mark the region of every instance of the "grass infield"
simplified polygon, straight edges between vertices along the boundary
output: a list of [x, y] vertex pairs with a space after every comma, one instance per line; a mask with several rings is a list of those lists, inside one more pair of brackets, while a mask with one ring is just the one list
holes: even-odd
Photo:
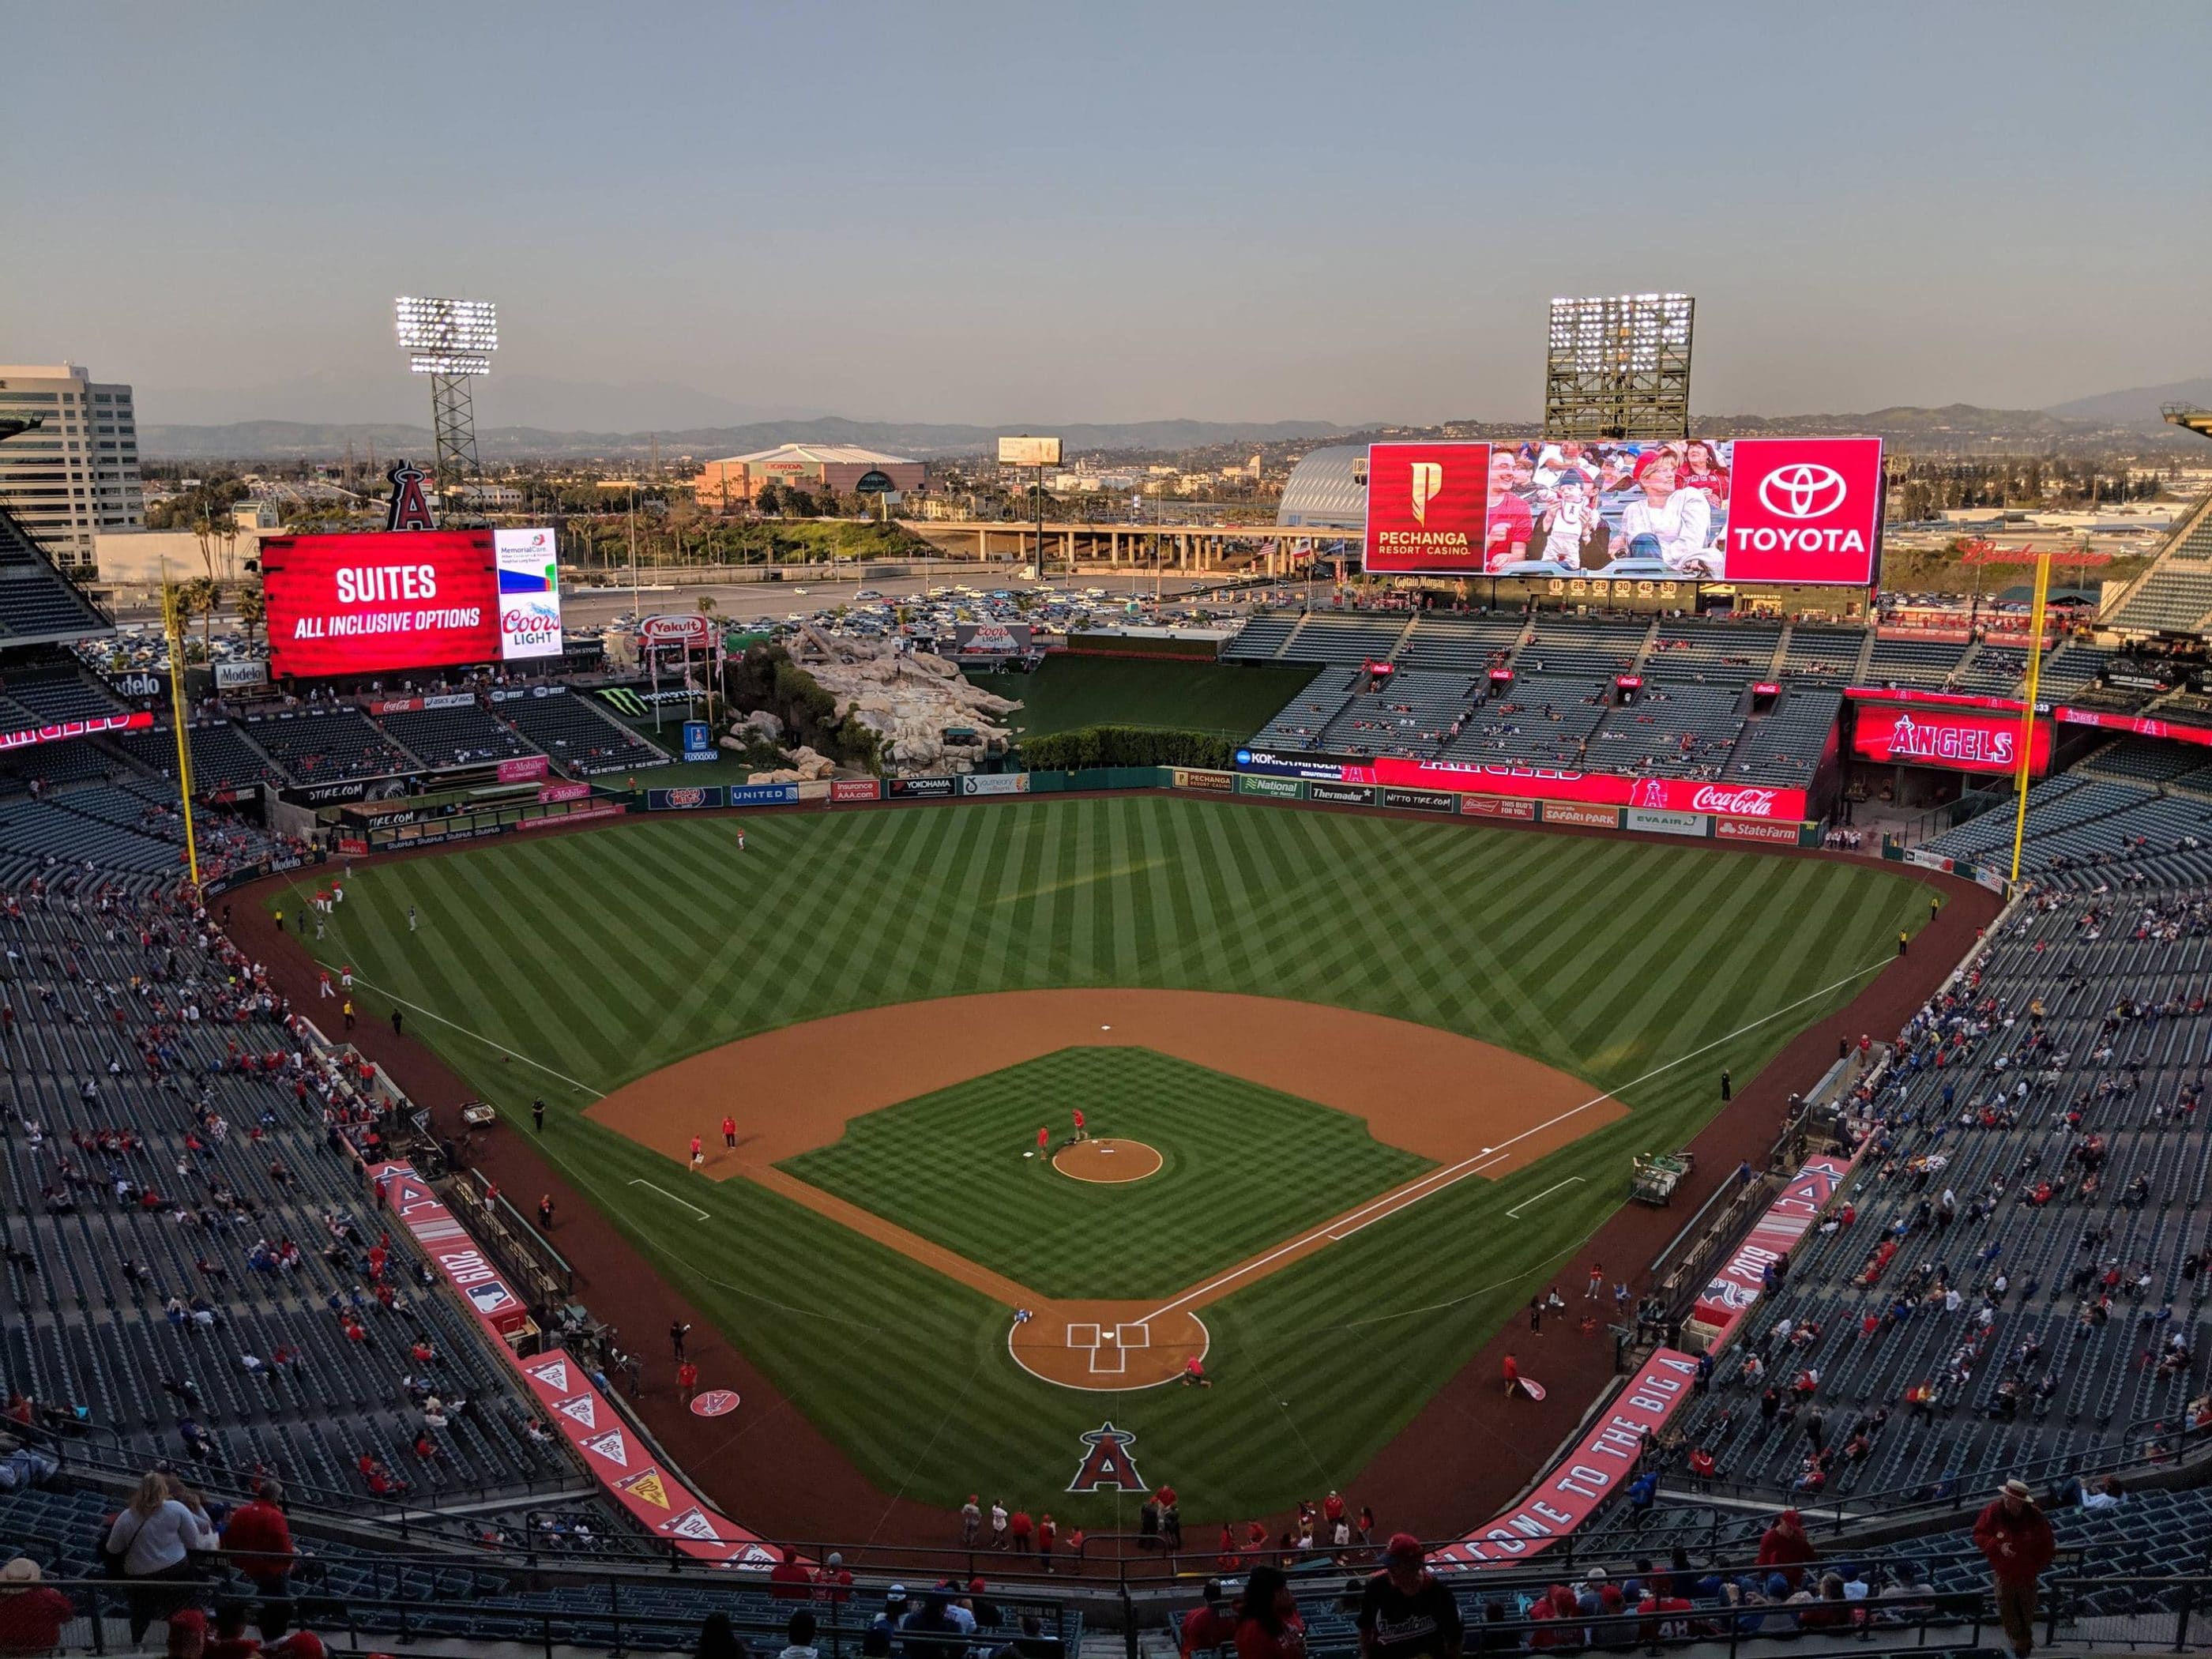
[[971, 674], [969, 678], [985, 690], [1023, 702], [1025, 707], [1007, 718], [1028, 737], [1038, 737], [1094, 725], [1114, 725], [1206, 731], [1243, 740], [1258, 731], [1316, 676], [1312, 666], [1242, 665], [1206, 661], [1184, 662], [1054, 653], [1034, 673]]
[[[1623, 1198], [1630, 1152], [1678, 1147], [1716, 1111], [1722, 1066], [1743, 1083], [1799, 1029], [1843, 1005], [1926, 919], [1925, 892], [1901, 877], [1853, 864], [1146, 794], [773, 815], [738, 820], [678, 817], [383, 865], [356, 872], [326, 954], [356, 965], [368, 1014], [382, 1018], [386, 991], [411, 1003], [408, 1023], [516, 1122], [539, 1092], [550, 1103], [543, 1149], [883, 1490], [951, 1506], [979, 1488], [1098, 1528], [1135, 1523], [1132, 1504], [1065, 1495], [1086, 1431], [1107, 1417], [1133, 1432], [1146, 1480], [1181, 1488], [1187, 1525], [1273, 1511], [1337, 1486], [1356, 1502], [1358, 1471], [1536, 1288], [1571, 1272], [1571, 1255]], [[1517, 1050], [1620, 1096], [1632, 1114], [1528, 1167], [1460, 1183], [1206, 1307], [1214, 1389], [1091, 1396], [1054, 1388], [1012, 1364], [1004, 1308], [743, 1179], [683, 1187], [706, 1219], [629, 1182], [670, 1181], [666, 1158], [580, 1117], [592, 1095], [734, 1037], [850, 1009], [977, 991], [1090, 985], [1205, 988], [1336, 1004], [1435, 1025]]]
[[[1068, 1048], [853, 1121], [839, 1142], [785, 1161], [781, 1168], [1051, 1297], [1065, 1298], [1164, 1297], [1427, 1170], [1431, 1161], [1371, 1139], [1364, 1124], [1343, 1113], [1144, 1048]], [[1126, 1187], [1088, 1184], [1060, 1173], [1035, 1154], [1036, 1129], [1046, 1127], [1053, 1148], [1067, 1139], [1075, 1108], [1085, 1112], [1091, 1134], [1139, 1140], [1163, 1155], [1159, 1172]]]

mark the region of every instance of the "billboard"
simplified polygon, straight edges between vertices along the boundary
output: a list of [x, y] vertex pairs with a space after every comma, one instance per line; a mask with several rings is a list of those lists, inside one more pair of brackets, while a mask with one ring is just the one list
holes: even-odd
[[1061, 461], [1061, 441], [1059, 437], [1019, 436], [1000, 436], [997, 441], [998, 463], [1002, 465], [1036, 467], [1060, 465]]
[[[1800, 821], [1807, 816], [1807, 792], [1803, 789], [1534, 767], [1510, 763], [1487, 763], [1240, 748], [1234, 754], [1237, 771], [1308, 780], [1310, 800], [1350, 801], [1351, 796], [1323, 788], [1327, 783], [1385, 786], [1550, 802], [1585, 802], [1595, 806], [1631, 806], [1662, 813], [1718, 814], [1735, 817]], [[1617, 814], [1592, 814], [1581, 821], [1617, 827]], [[1550, 816], [1553, 822], [1571, 821], [1563, 813]], [[1497, 816], [1497, 810], [1486, 808], [1483, 816]]]
[[[2018, 717], [1963, 712], [1955, 709], [1863, 705], [1857, 706], [1852, 748], [1860, 757], [1878, 762], [1923, 765], [1968, 772], [2009, 775], [2018, 771], [2021, 721]], [[2049, 769], [2053, 728], [2048, 719], [2035, 720], [2030, 756], [2030, 774], [2039, 775]]]
[[502, 661], [561, 655], [564, 648], [555, 536], [550, 528], [499, 529], [493, 532], [501, 611]]
[[556, 575], [533, 537], [550, 548], [550, 531], [462, 530], [289, 536], [267, 538], [261, 544], [271, 673], [305, 678], [425, 667], [465, 665], [557, 654], [562, 648]]
[[1562, 576], [1627, 580], [1676, 579], [1862, 586], [1874, 583], [1880, 544], [1883, 478], [1881, 440], [1871, 436], [1680, 441], [1385, 443], [1370, 446], [1364, 554], [1368, 570], [1380, 574]]

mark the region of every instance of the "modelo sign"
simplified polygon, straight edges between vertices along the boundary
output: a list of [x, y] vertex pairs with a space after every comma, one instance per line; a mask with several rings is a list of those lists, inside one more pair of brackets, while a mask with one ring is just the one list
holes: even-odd
[[[2014, 774], [2020, 765], [2020, 719], [1920, 708], [1895, 708], [1859, 706], [1853, 744], [1855, 754], [1872, 761], [1928, 766], [1973, 773]], [[2039, 775], [2048, 769], [2051, 747], [2051, 726], [2047, 720], [2036, 720], [2030, 757], [2030, 773]]]
[[1364, 560], [1372, 573], [1700, 580], [1868, 586], [1874, 580], [1881, 532], [1883, 477], [1881, 441], [1873, 437], [1673, 440], [1669, 441], [1376, 444], [1369, 450]]

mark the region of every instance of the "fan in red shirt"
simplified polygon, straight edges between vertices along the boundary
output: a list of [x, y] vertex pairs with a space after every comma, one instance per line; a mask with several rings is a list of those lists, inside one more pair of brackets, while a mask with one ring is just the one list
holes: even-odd
[[71, 1603], [63, 1593], [40, 1583], [41, 1568], [27, 1557], [19, 1557], [0, 1566], [0, 1654], [39, 1653], [60, 1649], [63, 1627], [76, 1616]]
[[1009, 1530], [1012, 1548], [1016, 1553], [1027, 1554], [1031, 1551], [1035, 1523], [1026, 1510], [1017, 1510], [1009, 1519]]
[[1237, 1659], [1304, 1659], [1306, 1646], [1303, 1622], [1285, 1577], [1279, 1568], [1265, 1565], [1254, 1567], [1248, 1578], [1236, 1632]]
[[769, 1572], [769, 1593], [773, 1599], [809, 1600], [812, 1598], [813, 1574], [799, 1561], [796, 1550], [787, 1546], [782, 1548], [781, 1559]]
[[1526, 559], [1534, 526], [1533, 515], [1527, 502], [1510, 491], [1514, 481], [1515, 457], [1510, 449], [1493, 450], [1491, 459], [1483, 569], [1492, 574], [1506, 564]]
[[[234, 1564], [239, 1571], [254, 1583], [264, 1596], [281, 1596], [292, 1567], [295, 1547], [281, 1504], [283, 1493], [278, 1482], [265, 1481], [258, 1495], [233, 1510], [222, 1534], [222, 1547], [237, 1557]], [[281, 1619], [275, 1631], [262, 1624], [264, 1637], [282, 1635], [284, 1626]]]

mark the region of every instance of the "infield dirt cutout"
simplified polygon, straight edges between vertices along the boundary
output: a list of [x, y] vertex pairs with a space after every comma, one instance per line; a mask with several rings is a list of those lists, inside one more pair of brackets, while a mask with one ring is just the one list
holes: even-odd
[[[1626, 1113], [1626, 1106], [1571, 1076], [1510, 1051], [1429, 1026], [1324, 1005], [1210, 991], [1070, 988], [921, 1000], [812, 1020], [741, 1040], [675, 1063], [604, 1097], [586, 1115], [685, 1167], [695, 1133], [708, 1146], [707, 1176], [749, 1179], [976, 1290], [1015, 1312], [1007, 1342], [1014, 1361], [1042, 1379], [1074, 1389], [1110, 1392], [1172, 1382], [1207, 1346], [1203, 1306], [1467, 1179], [1524, 1166]], [[850, 1120], [1066, 1048], [1143, 1047], [1361, 1118], [1374, 1139], [1432, 1160], [1437, 1168], [1295, 1235], [1163, 1303], [1053, 1299], [775, 1167], [781, 1161], [839, 1140]], [[1133, 1179], [1061, 1167], [1061, 1158], [1096, 1141], [1061, 1148], [1054, 1166], [1076, 1179]], [[721, 1149], [719, 1122], [726, 1110], [738, 1125], [738, 1149]], [[1086, 1164], [1112, 1163], [1125, 1153], [1087, 1153]], [[1149, 1156], [1148, 1175], [1160, 1167], [1155, 1149], [1125, 1143]]]

